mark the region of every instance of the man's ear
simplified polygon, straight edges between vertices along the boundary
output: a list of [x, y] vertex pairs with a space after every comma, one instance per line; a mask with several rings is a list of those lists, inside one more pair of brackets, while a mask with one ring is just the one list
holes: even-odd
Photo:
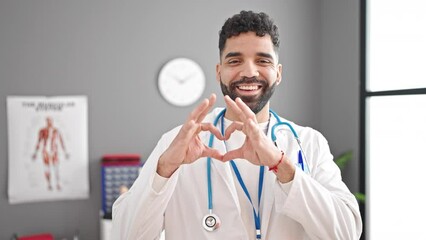
[[279, 85], [282, 80], [282, 64], [278, 64], [277, 67], [277, 73], [276, 84]]
[[219, 83], [221, 79], [220, 73], [221, 69], [221, 68], [220, 64], [218, 64], [220, 63], [216, 64], [216, 79]]

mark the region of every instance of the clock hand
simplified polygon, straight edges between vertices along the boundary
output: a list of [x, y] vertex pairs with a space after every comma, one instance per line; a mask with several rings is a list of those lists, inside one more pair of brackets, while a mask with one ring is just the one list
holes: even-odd
[[177, 74], [173, 74], [169, 73], [168, 75], [174, 80], [178, 82], [179, 84], [183, 84], [185, 81], [185, 79], [181, 77], [176, 75]]
[[177, 79], [180, 84], [182, 84], [189, 80], [190, 79], [198, 73], [195, 71], [194, 72], [190, 72], [192, 73], [187, 76], [182, 78]]
[[180, 78], [176, 77], [177, 82], [180, 84], [184, 84], [186, 82], [186, 78]]

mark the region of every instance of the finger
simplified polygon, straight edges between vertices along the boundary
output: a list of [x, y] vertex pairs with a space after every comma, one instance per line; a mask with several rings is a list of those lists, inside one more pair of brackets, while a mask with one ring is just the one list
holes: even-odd
[[251, 119], [249, 119], [246, 124], [246, 129], [245, 131], [246, 135], [250, 136], [250, 138], [255, 139], [259, 139], [260, 135], [262, 131], [259, 128], [259, 126], [255, 120]]
[[216, 127], [211, 123], [203, 123], [199, 126], [201, 126], [201, 130], [204, 131], [209, 131], [215, 136], [216, 136], [217, 139], [222, 140], [224, 139], [221, 133], [217, 127]]
[[242, 111], [236, 103], [227, 95], [224, 98], [228, 108], [235, 113], [238, 118], [242, 121], [245, 121], [246, 118], [242, 112]]
[[233, 100], [228, 96], [228, 101], [225, 97], [225, 100], [228, 105], [228, 107], [231, 107], [232, 109], [237, 115], [241, 121], [246, 122], [248, 118], [249, 119], [252, 119], [256, 121], [256, 116], [253, 112], [241, 99], [242, 98], [237, 97], [235, 101], [231, 101]]
[[[189, 141], [196, 132], [202, 130], [197, 125], [197, 121], [201, 121], [206, 115], [209, 111], [211, 106], [213, 106], [213, 105], [216, 100], [216, 95], [212, 94], [209, 99], [204, 99], [190, 114], [187, 120], [183, 125], [181, 130], [178, 134], [183, 134], [185, 135], [184, 139]], [[222, 140], [222, 137], [218, 138]]]
[[257, 123], [256, 116], [252, 110], [240, 99], [242, 98], [237, 98], [235, 102], [241, 111], [243, 112], [245, 117], [253, 120]]
[[191, 140], [196, 132], [200, 130], [200, 128], [198, 124], [193, 120], [188, 120], [181, 128], [181, 129], [175, 139], [175, 141], [179, 141], [177, 142], [183, 141], [183, 143], [187, 143], [187, 142], [191, 141]]
[[182, 127], [177, 136], [176, 137], [177, 141], [182, 141], [186, 143], [190, 141], [191, 141], [195, 134], [197, 134], [201, 131], [209, 131], [215, 135], [217, 139], [222, 140], [224, 139], [220, 131], [211, 123], [204, 123], [200, 124], [195, 122], [195, 120], [188, 120]]
[[206, 146], [201, 157], [209, 157], [214, 158], [218, 160], [221, 160], [222, 162], [223, 154], [220, 153], [217, 149], [213, 149]]
[[244, 158], [242, 148], [237, 148], [239, 149], [232, 150], [223, 155], [222, 159], [220, 159], [224, 162], [225, 162], [235, 159], [240, 158]]
[[209, 98], [209, 102], [208, 106], [204, 109], [198, 117], [196, 121], [199, 123], [203, 121], [206, 116], [209, 112], [213, 105], [215, 104], [216, 100], [216, 96], [213, 92]]
[[209, 99], [204, 99], [190, 114], [187, 120], [188, 121], [192, 121], [190, 120], [197, 121], [198, 121], [199, 116], [207, 109], [210, 103]]
[[234, 122], [226, 129], [224, 138], [226, 139], [226, 140], [230, 138], [231, 134], [236, 131], [236, 130], [241, 131], [243, 130], [244, 124], [241, 122]]

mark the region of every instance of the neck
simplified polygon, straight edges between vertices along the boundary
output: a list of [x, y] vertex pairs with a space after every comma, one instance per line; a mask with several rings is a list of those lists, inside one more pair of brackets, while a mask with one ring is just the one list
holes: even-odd
[[[263, 108], [261, 111], [256, 114], [256, 118], [258, 123], [260, 123], [267, 122], [269, 119], [269, 101]], [[232, 121], [241, 121], [237, 114], [229, 108], [227, 108], [225, 114], [225, 118], [226, 118]]]

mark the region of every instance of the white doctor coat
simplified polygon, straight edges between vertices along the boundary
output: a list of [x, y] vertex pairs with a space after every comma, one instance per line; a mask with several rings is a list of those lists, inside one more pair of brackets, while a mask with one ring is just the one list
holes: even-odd
[[[208, 202], [206, 164], [206, 159], [200, 159], [191, 164], [181, 166], [167, 181], [160, 191], [154, 190], [153, 183], [159, 157], [165, 151], [181, 127], [177, 127], [163, 135], [144, 165], [138, 178], [128, 192], [120, 196], [113, 205], [113, 239], [146, 240], [158, 239], [164, 228], [167, 240], [218, 239], [224, 240], [249, 239], [241, 217], [241, 211], [236, 188], [239, 184], [234, 182], [233, 173], [229, 164], [212, 159], [212, 177], [214, 213], [219, 216], [222, 222], [221, 227], [212, 232], [207, 232], [202, 225], [202, 219], [208, 212]], [[334, 162], [327, 142], [321, 134], [311, 128], [298, 126], [292, 123], [301, 140], [310, 170], [309, 175], [297, 168], [290, 189], [285, 188], [277, 179], [274, 173], [265, 170], [262, 199], [260, 207], [262, 238], [271, 240], [280, 239], [340, 239], [344, 240], [359, 239], [362, 229], [362, 223], [357, 202], [341, 179], [340, 171]], [[290, 130], [285, 129], [276, 133], [279, 147], [284, 150], [287, 156], [296, 161], [299, 148]], [[212, 122], [222, 109], [216, 108], [206, 117], [205, 122]], [[200, 136], [207, 146], [211, 132], [201, 132]], [[223, 143], [215, 139], [213, 147], [225, 152]], [[272, 117], [269, 125], [273, 126], [277, 121]]]

